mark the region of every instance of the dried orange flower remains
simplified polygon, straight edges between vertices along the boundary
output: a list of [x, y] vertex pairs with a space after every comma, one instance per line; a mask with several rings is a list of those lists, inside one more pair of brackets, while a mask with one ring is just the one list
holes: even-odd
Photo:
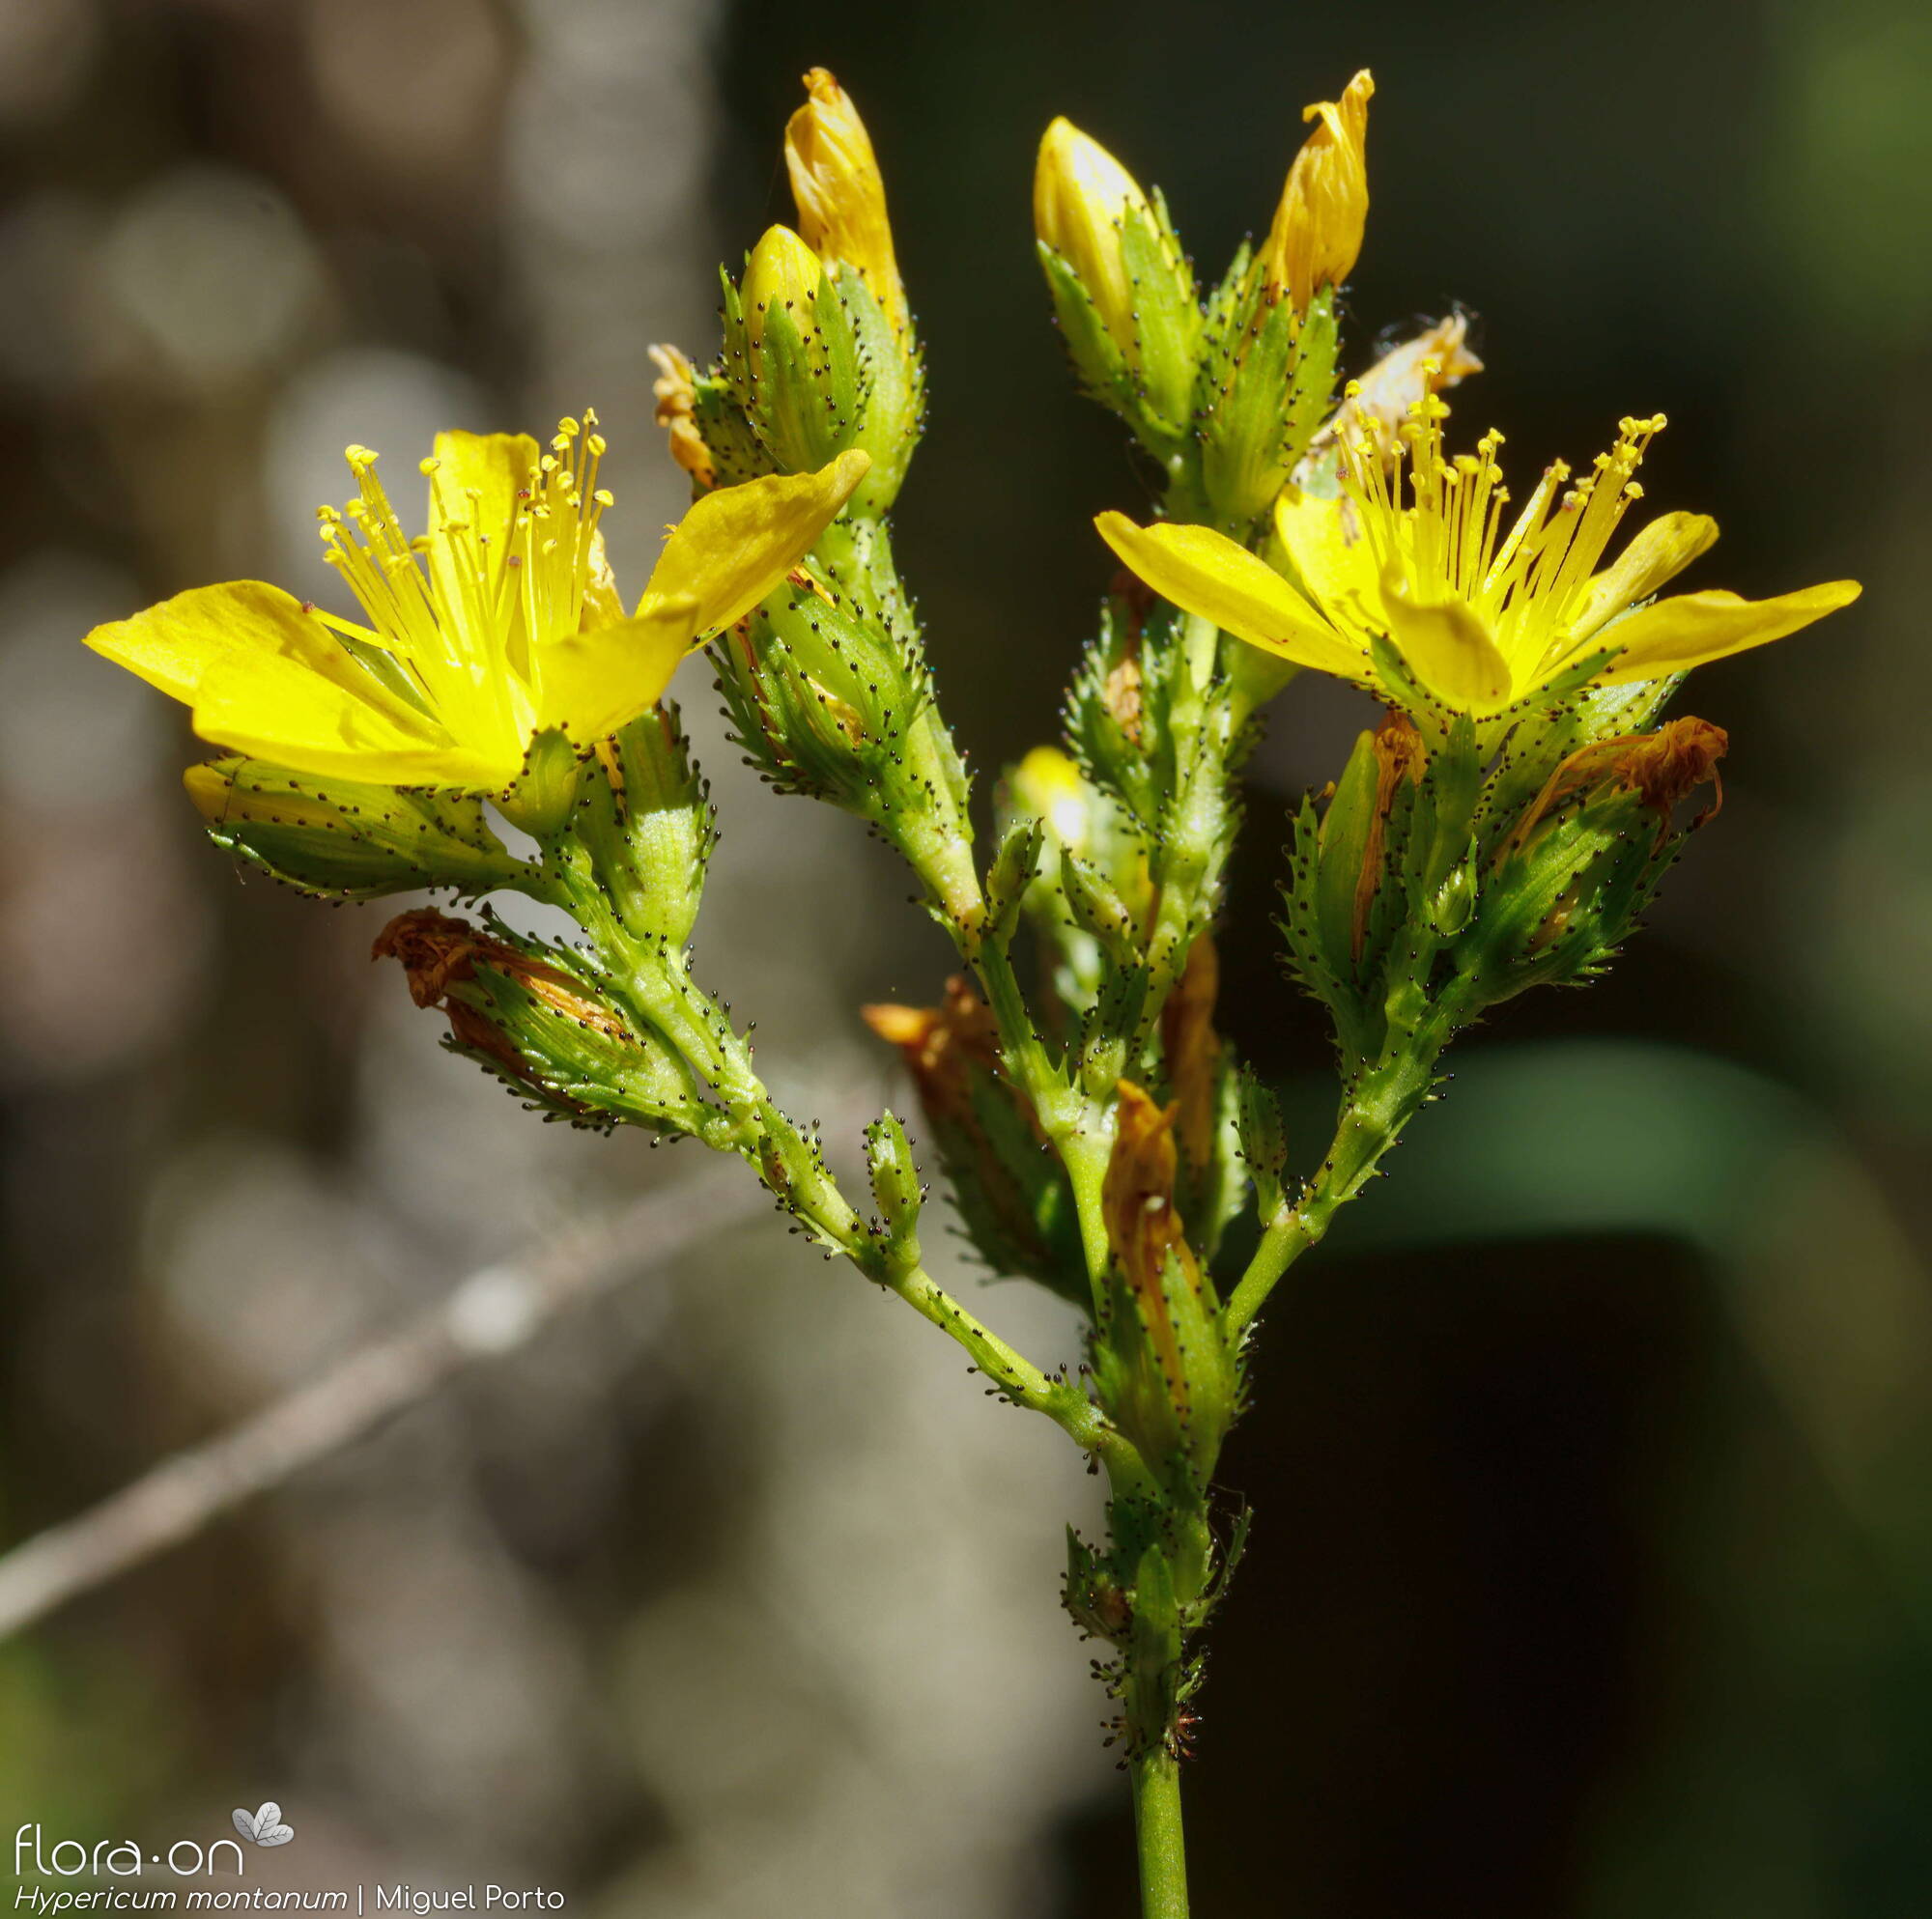
[[[1345, 384], [1338, 294], [1368, 239], [1368, 72], [1312, 107], [1264, 242], [1202, 287], [1162, 195], [1064, 118], [1045, 129], [1034, 183], [1037, 253], [1075, 379], [1136, 440], [1156, 482], [1146, 522], [1104, 512], [1096, 525], [1124, 564], [1071, 671], [1060, 736], [1009, 768], [980, 820], [888, 522], [923, 430], [924, 367], [872, 141], [850, 95], [817, 67], [783, 135], [797, 226], [772, 225], [726, 276], [717, 356], [654, 346], [656, 416], [692, 500], [635, 604], [622, 599], [604, 553], [603, 432], [588, 413], [550, 438], [448, 431], [425, 462], [426, 524], [411, 531], [361, 446], [348, 450], [357, 497], [321, 516], [327, 555], [359, 611], [323, 609], [256, 580], [197, 588], [87, 635], [88, 645], [183, 702], [217, 755], [186, 776], [209, 835], [235, 859], [327, 899], [516, 893], [562, 912], [574, 937], [556, 943], [413, 904], [375, 939], [459, 1052], [552, 1118], [697, 1141], [741, 1159], [810, 1240], [957, 1342], [997, 1398], [1045, 1417], [1105, 1479], [1105, 1526], [1069, 1538], [1062, 1604], [1094, 1639], [1134, 1799], [1146, 1915], [1186, 1913], [1179, 1778], [1199, 1730], [1205, 1635], [1230, 1594], [1245, 1525], [1217, 1485], [1224, 1439], [1247, 1403], [1261, 1309], [1433, 1097], [1445, 1051], [1469, 1025], [1534, 986], [1583, 982], [1609, 965], [1696, 826], [1716, 815], [1724, 730], [1664, 710], [1687, 671], [1796, 632], [1858, 597], [1844, 580], [1752, 602], [1714, 589], [1659, 596], [1717, 537], [1710, 518], [1670, 511], [1622, 538], [1660, 417], [1631, 417], [1585, 472], [1552, 464], [1518, 503], [1493, 431], [1453, 452], [1447, 395], [1481, 371], [1463, 314], [1444, 315]], [[895, 849], [955, 951], [944, 987], [863, 1015], [899, 1053], [927, 1150], [887, 1111], [864, 1131], [864, 1193], [772, 1094], [692, 951], [715, 830], [669, 687], [680, 662], [705, 644], [734, 737], [771, 787], [840, 809]], [[1311, 767], [1281, 878], [1284, 991], [1246, 1021], [1313, 1019], [1332, 1037], [1339, 1072], [1333, 1139], [1289, 1142], [1275, 1092], [1218, 1020], [1225, 895], [1247, 754], [1304, 667], [1354, 683], [1383, 707], [1340, 767]], [[924, 1251], [933, 1172], [983, 1265], [1047, 1286], [1078, 1312], [1082, 1346], [1044, 1365], [1021, 1354], [935, 1278]], [[493, 808], [529, 835], [519, 855], [494, 830]]]

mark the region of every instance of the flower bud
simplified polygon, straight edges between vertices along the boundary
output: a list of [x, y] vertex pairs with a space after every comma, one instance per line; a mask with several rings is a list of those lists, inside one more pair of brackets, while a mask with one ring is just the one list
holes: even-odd
[[594, 767], [586, 773], [573, 823], [573, 836], [588, 856], [597, 886], [632, 937], [655, 943], [661, 952], [681, 953], [696, 925], [716, 832], [707, 790], [690, 758], [674, 707], [662, 706], [635, 720], [597, 748]]
[[1426, 759], [1420, 734], [1406, 717], [1392, 709], [1374, 731], [1361, 734], [1321, 823], [1318, 845], [1319, 872], [1316, 881], [1320, 929], [1327, 962], [1340, 978], [1357, 975], [1369, 944], [1374, 912], [1391, 858], [1391, 823], [1399, 803], [1422, 779]]
[[796, 233], [781, 224], [768, 228], [752, 252], [742, 285], [745, 319], [753, 354], [763, 352], [770, 318], [776, 314], [787, 314], [802, 338], [815, 331], [814, 305], [824, 271], [819, 258]]
[[1151, 204], [1135, 180], [1109, 152], [1060, 116], [1051, 123], [1039, 146], [1034, 187], [1034, 213], [1037, 240], [1065, 261], [1088, 296], [1110, 338], [1129, 364], [1137, 362], [1139, 353], [1134, 309], [1134, 294], [1122, 250], [1122, 224], [1129, 212], [1151, 217]]
[[[741, 285], [725, 294], [725, 357], [697, 387], [694, 400], [707, 445], [728, 473], [739, 457], [732, 442], [743, 435], [746, 454], [764, 470], [813, 471], [847, 450], [864, 450], [872, 464], [849, 503], [853, 519], [874, 519], [890, 507], [902, 482], [919, 437], [923, 380], [909, 327], [895, 326], [863, 274], [845, 275], [834, 289], [827, 264], [791, 229], [774, 225], [752, 251]], [[721, 408], [736, 414], [735, 424], [720, 416]]]
[[1151, 200], [1115, 157], [1064, 118], [1056, 118], [1041, 139], [1035, 179], [1035, 227], [1059, 322], [1077, 370], [1094, 395], [1127, 420], [1144, 441], [1164, 451], [1185, 435], [1196, 374], [1202, 318], [1193, 276], [1157, 195]]
[[804, 77], [809, 101], [792, 114], [785, 130], [785, 156], [804, 241], [835, 274], [839, 263], [856, 268], [895, 329], [903, 332], [908, 323], [906, 299], [895, 254], [882, 180], [869, 136], [852, 101], [827, 69], [813, 67]]
[[448, 886], [464, 895], [516, 886], [530, 870], [506, 850], [485, 824], [481, 802], [474, 798], [318, 777], [251, 759], [231, 758], [188, 768], [183, 781], [215, 843], [302, 891], [339, 899], [367, 900], [403, 890]]
[[1305, 109], [1303, 118], [1320, 122], [1293, 162], [1268, 236], [1260, 254], [1261, 270], [1269, 289], [1285, 291], [1297, 311], [1306, 312], [1319, 289], [1342, 285], [1354, 266], [1361, 248], [1369, 201], [1365, 150], [1369, 99], [1375, 91], [1372, 75], [1364, 69], [1352, 78], [1339, 102], [1321, 101]]

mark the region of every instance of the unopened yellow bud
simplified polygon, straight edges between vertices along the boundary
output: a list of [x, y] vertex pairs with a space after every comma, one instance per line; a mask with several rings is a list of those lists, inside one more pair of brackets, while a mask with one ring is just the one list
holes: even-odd
[[1075, 854], [1085, 852], [1091, 829], [1090, 793], [1075, 762], [1062, 749], [1041, 746], [1029, 751], [1009, 776], [1013, 797], [1026, 811], [1042, 821], [1060, 841]]
[[1364, 69], [1352, 78], [1340, 100], [1318, 102], [1305, 109], [1303, 118], [1320, 122], [1293, 162], [1260, 262], [1267, 285], [1286, 291], [1296, 308], [1305, 312], [1319, 289], [1341, 284], [1354, 267], [1361, 248], [1369, 202], [1365, 154], [1368, 103], [1375, 90], [1372, 75]]
[[1137, 358], [1133, 289], [1122, 258], [1121, 221], [1131, 211], [1152, 217], [1151, 205], [1136, 181], [1106, 150], [1063, 117], [1053, 120], [1041, 140], [1035, 178], [1034, 207], [1037, 237], [1065, 259], [1094, 304], [1104, 327], [1130, 362]]
[[741, 290], [749, 339], [754, 352], [762, 346], [769, 313], [788, 312], [802, 336], [813, 331], [813, 302], [824, 272], [818, 257], [794, 231], [779, 224], [767, 229], [751, 255]]
[[804, 77], [809, 101], [792, 114], [785, 132], [785, 155], [804, 242], [833, 270], [839, 262], [856, 268], [896, 330], [907, 325], [906, 302], [895, 254], [882, 180], [869, 136], [851, 99], [828, 70], [814, 67]]

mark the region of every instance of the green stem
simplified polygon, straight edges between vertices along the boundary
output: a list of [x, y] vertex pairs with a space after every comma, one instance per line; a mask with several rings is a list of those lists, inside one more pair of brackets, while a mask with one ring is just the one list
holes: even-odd
[[1460, 997], [1449, 994], [1395, 1029], [1379, 1059], [1360, 1077], [1344, 1108], [1334, 1140], [1320, 1171], [1299, 1200], [1268, 1225], [1247, 1269], [1222, 1311], [1223, 1328], [1232, 1340], [1244, 1331], [1290, 1265], [1326, 1234], [1337, 1209], [1359, 1194], [1408, 1120], [1429, 1096], [1436, 1061], [1462, 1017]]
[[1143, 1919], [1187, 1919], [1188, 1902], [1179, 1761], [1163, 1746], [1157, 1745], [1134, 1759], [1131, 1767]]
[[1048, 1376], [982, 1324], [920, 1268], [907, 1274], [886, 1278], [882, 1283], [968, 1351], [980, 1371], [1006, 1397], [1053, 1420], [1079, 1446], [1112, 1467], [1118, 1454], [1122, 1465], [1139, 1463], [1124, 1440], [1078, 1387], [1067, 1380]]

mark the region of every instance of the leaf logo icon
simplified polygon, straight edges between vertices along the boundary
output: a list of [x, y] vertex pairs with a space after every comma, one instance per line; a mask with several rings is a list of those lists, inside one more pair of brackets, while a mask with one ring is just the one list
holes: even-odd
[[278, 1847], [289, 1843], [295, 1836], [294, 1827], [282, 1821], [280, 1806], [275, 1802], [264, 1802], [252, 1815], [244, 1808], [235, 1808], [232, 1817], [234, 1827], [242, 1837], [263, 1848]]

